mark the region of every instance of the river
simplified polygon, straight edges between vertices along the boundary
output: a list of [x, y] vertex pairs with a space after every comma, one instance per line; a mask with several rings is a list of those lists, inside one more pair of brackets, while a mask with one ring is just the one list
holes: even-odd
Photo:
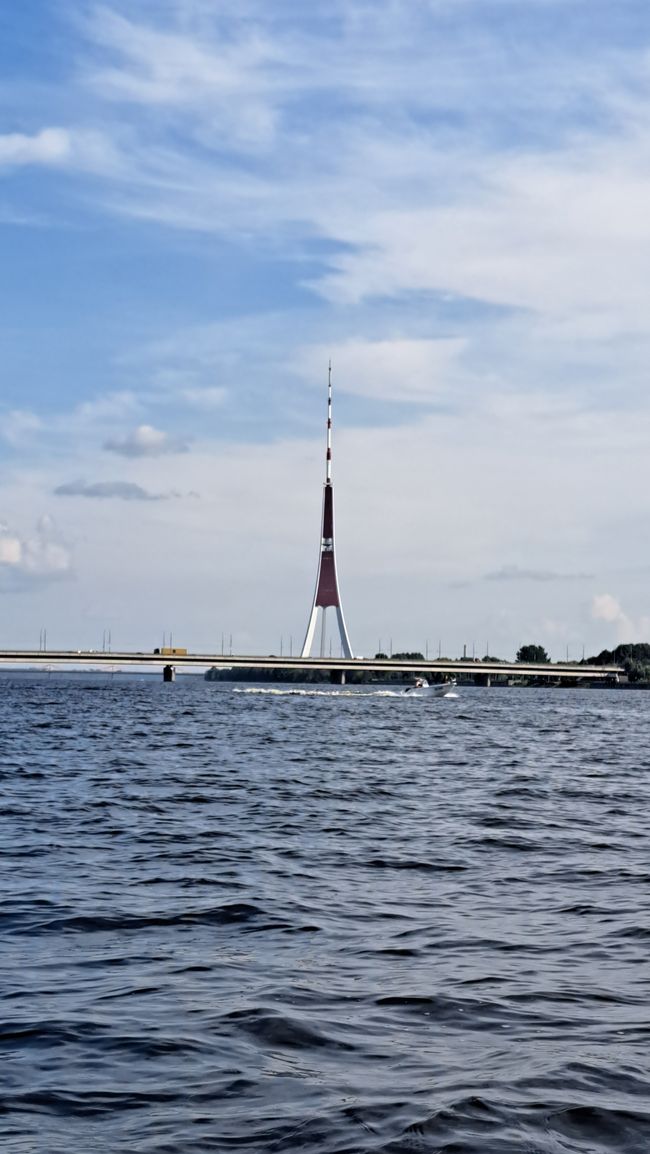
[[650, 752], [648, 737], [649, 694], [620, 690], [459, 688], [456, 697], [433, 700], [363, 690], [256, 690], [186, 677], [169, 686], [151, 678], [3, 676], [0, 682], [0, 858], [2, 886], [0, 965], [0, 1132], [3, 1154], [193, 1154], [229, 1152], [335, 1154], [567, 1154], [646, 1154], [650, 1148]]

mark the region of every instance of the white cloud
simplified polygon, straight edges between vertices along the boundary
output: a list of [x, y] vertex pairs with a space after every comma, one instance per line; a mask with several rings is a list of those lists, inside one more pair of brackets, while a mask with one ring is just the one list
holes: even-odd
[[94, 424], [100, 424], [106, 421], [118, 421], [126, 419], [139, 409], [141, 402], [134, 392], [127, 390], [118, 390], [96, 396], [78, 405], [73, 411], [70, 418], [76, 426], [88, 426]]
[[59, 165], [66, 162], [71, 157], [72, 147], [70, 133], [62, 127], [44, 128], [34, 135], [15, 133], [0, 135], [0, 166], [47, 165]]
[[611, 623], [627, 622], [629, 620], [624, 613], [618, 600], [612, 594], [600, 594], [594, 596], [592, 604], [592, 613], [595, 619]]
[[[0, 436], [16, 448], [27, 448], [37, 443], [44, 452], [57, 451], [66, 443], [76, 448], [81, 441], [91, 441], [109, 431], [115, 431], [115, 435], [108, 439], [118, 441], [117, 431], [127, 421], [140, 414], [145, 402], [132, 391], [120, 390], [98, 395], [71, 408], [48, 414], [46, 418], [32, 410], [14, 409], [0, 414]], [[146, 432], [142, 438], [146, 442]]]
[[610, 593], [595, 595], [592, 602], [592, 615], [595, 620], [601, 620], [614, 629], [617, 642], [635, 642], [646, 640], [650, 631], [650, 616], [641, 616], [635, 621], [625, 612], [619, 600]]
[[19, 565], [23, 556], [23, 547], [20, 539], [5, 532], [0, 537], [0, 565]]
[[52, 519], [44, 515], [39, 520], [33, 533], [24, 537], [4, 524], [0, 526], [0, 586], [6, 590], [26, 589], [71, 575], [72, 563], [70, 550], [61, 537]]
[[[370, 341], [351, 338], [335, 345], [333, 364], [337, 390], [371, 398], [399, 402], [432, 403], [449, 392], [458, 371], [458, 361], [466, 345], [463, 339], [418, 340], [399, 338]], [[309, 345], [298, 350], [292, 368], [315, 383], [323, 383], [326, 366], [333, 351], [325, 346]]]
[[169, 434], [150, 425], [142, 424], [125, 436], [120, 438], [110, 438], [105, 441], [103, 447], [107, 450], [126, 457], [151, 457], [186, 452], [189, 447], [187, 441], [180, 438], [170, 436]]
[[[99, 176], [115, 178], [125, 174], [125, 161], [117, 142], [103, 131], [60, 126], [44, 128], [33, 134], [13, 133], [0, 135], [0, 168], [10, 169], [28, 166], [36, 166], [71, 169]], [[28, 215], [23, 218], [25, 223], [43, 224], [42, 220]]]
[[14, 446], [18, 446], [29, 442], [44, 428], [42, 419], [34, 412], [27, 410], [12, 410], [0, 415], [0, 435], [9, 443]]
[[227, 393], [224, 388], [217, 386], [207, 386], [203, 387], [193, 387], [181, 388], [177, 394], [178, 400], [184, 402], [191, 407], [207, 410], [212, 410], [220, 408], [224, 403]]

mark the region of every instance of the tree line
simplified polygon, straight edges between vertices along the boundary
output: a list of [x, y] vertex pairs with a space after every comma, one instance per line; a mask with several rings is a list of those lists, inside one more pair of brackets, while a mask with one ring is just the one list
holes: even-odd
[[[599, 654], [585, 658], [575, 664], [604, 665], [620, 665], [632, 683], [650, 683], [650, 643], [626, 643], [617, 645], [613, 650], [604, 649]], [[313, 683], [330, 680], [328, 670], [313, 670], [302, 668], [294, 670], [274, 669], [267, 670], [227, 669], [214, 668], [206, 673], [208, 680]], [[409, 675], [400, 670], [375, 672], [362, 670], [347, 669], [346, 676], [347, 684], [361, 684], [380, 681], [386, 683], [409, 679]], [[517, 651], [516, 662], [520, 664], [548, 664], [552, 660], [543, 645], [529, 643], [521, 646]], [[415, 672], [419, 663], [425, 663], [425, 656], [419, 651], [401, 651], [389, 655], [380, 651], [374, 655], [376, 660], [412, 663]], [[501, 663], [502, 659], [487, 655], [475, 663]]]
[[616, 664], [622, 666], [631, 682], [650, 682], [650, 643], [624, 643], [618, 645], [612, 650], [604, 649], [599, 654], [586, 659], [586, 663], [598, 665]]

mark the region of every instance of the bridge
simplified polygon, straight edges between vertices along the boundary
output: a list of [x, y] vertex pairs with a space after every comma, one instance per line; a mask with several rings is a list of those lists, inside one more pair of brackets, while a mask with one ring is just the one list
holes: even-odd
[[273, 655], [225, 655], [221, 654], [160, 651], [142, 652], [137, 651], [51, 650], [16, 650], [0, 650], [0, 666], [27, 666], [40, 669], [56, 667], [69, 668], [160, 668], [166, 680], [173, 680], [174, 671], [179, 668], [200, 668], [297, 671], [324, 671], [333, 681], [344, 684], [348, 673], [362, 671], [379, 675], [401, 673], [408, 677], [416, 674], [471, 677], [479, 684], [489, 684], [494, 677], [525, 679], [535, 678], [563, 682], [617, 682], [625, 671], [618, 665], [599, 666], [573, 663], [554, 663], [542, 664], [472, 660], [400, 660], [371, 658], [299, 657], [280, 657]]

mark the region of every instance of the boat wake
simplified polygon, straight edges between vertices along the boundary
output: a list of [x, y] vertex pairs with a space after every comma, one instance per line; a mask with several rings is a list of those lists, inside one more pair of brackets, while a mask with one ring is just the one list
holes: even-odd
[[[348, 688], [332, 689], [314, 689], [298, 688], [286, 689], [259, 687], [235, 687], [232, 692], [241, 694], [297, 697], [344, 697], [348, 698], [371, 697], [387, 697], [405, 699], [420, 699], [426, 695], [417, 693], [405, 693], [404, 689], [383, 689], [369, 690]], [[440, 700], [457, 699], [459, 694], [447, 693]]]

